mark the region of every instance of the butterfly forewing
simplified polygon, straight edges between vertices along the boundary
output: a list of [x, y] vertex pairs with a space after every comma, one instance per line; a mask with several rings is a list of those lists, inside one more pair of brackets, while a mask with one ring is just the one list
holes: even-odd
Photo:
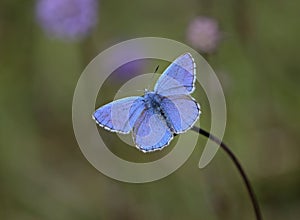
[[195, 77], [195, 63], [190, 53], [186, 53], [179, 57], [172, 63], [170, 64], [160, 77], [157, 82], [155, 86], [154, 91], [164, 96], [174, 95], [181, 94], [189, 94], [194, 91]]
[[125, 133], [129, 133], [132, 129], [136, 121], [144, 110], [144, 103], [142, 97], [129, 97], [114, 101], [103, 106], [96, 110], [93, 115], [94, 120], [102, 127], [106, 129], [114, 132]]

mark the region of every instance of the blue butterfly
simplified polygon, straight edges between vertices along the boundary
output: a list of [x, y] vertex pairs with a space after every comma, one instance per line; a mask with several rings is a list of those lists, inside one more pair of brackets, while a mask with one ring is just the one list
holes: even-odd
[[93, 119], [103, 128], [112, 132], [127, 134], [132, 131], [133, 139], [137, 148], [144, 152], [148, 152], [160, 150], [167, 146], [176, 134], [183, 133], [192, 127], [198, 119], [201, 113], [200, 106], [190, 95], [195, 90], [196, 68], [194, 60], [190, 53], [186, 53], [177, 58], [174, 62], [170, 64], [157, 81], [153, 91], [145, 91], [144, 97], [136, 96], [120, 99], [107, 104], [97, 109], [93, 114]]

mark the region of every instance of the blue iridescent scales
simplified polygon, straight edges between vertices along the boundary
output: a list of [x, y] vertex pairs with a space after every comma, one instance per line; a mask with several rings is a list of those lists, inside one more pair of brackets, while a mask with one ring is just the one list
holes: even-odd
[[194, 60], [190, 53], [185, 53], [172, 62], [163, 73], [158, 80], [153, 91], [146, 91], [143, 97], [137, 96], [129, 97], [117, 100], [107, 104], [97, 109], [93, 114], [93, 118], [98, 125], [109, 131], [126, 134], [132, 132], [133, 139], [135, 144], [138, 149], [144, 152], [150, 152], [160, 150], [169, 145], [175, 134], [183, 133], [191, 128], [199, 118], [201, 112], [200, 105], [189, 95], [195, 90], [196, 72], [196, 68]]

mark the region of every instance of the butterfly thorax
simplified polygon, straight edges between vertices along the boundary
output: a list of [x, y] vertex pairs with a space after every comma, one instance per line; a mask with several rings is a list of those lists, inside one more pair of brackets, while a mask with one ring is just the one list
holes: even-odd
[[161, 111], [160, 104], [163, 98], [163, 97], [155, 92], [146, 92], [144, 96], [145, 105], [147, 109], [152, 109], [156, 112], [154, 113], [161, 113]]

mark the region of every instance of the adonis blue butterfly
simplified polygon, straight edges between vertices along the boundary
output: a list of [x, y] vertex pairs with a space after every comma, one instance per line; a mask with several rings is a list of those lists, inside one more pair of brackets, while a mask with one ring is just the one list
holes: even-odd
[[195, 90], [196, 68], [194, 60], [190, 53], [186, 53], [177, 58], [174, 62], [170, 64], [157, 81], [153, 91], [145, 91], [144, 96], [133, 96], [117, 100], [107, 104], [97, 109], [93, 114], [93, 119], [102, 127], [112, 132], [127, 134], [132, 131], [133, 140], [137, 148], [144, 152], [148, 152], [160, 150], [167, 146], [176, 134], [183, 133], [192, 127], [198, 119], [201, 113], [200, 106], [190, 95]]

